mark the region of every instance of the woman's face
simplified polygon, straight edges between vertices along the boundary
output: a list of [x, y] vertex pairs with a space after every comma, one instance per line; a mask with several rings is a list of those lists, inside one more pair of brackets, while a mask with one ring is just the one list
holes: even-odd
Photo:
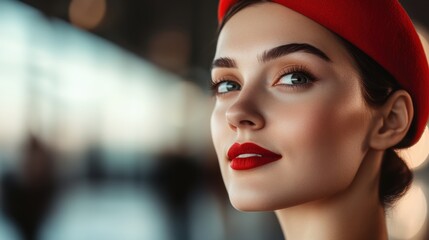
[[[212, 71], [212, 78], [216, 95], [216, 102], [211, 119], [211, 131], [223, 178], [232, 203], [239, 210], [275, 210], [331, 196], [345, 190], [353, 180], [368, 148], [367, 138], [371, 124], [372, 110], [365, 104], [360, 85], [360, 78], [350, 56], [337, 38], [323, 27], [301, 15], [283, 6], [273, 3], [262, 3], [245, 8], [233, 16], [226, 24], [220, 33]], [[245, 144], [238, 148], [234, 146], [228, 158], [228, 152], [235, 143]]]

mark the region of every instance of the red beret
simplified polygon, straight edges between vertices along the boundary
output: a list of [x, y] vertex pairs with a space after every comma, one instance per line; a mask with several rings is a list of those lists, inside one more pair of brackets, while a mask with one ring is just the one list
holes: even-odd
[[[412, 137], [411, 145], [418, 141], [423, 132], [429, 116], [429, 66], [421, 42], [411, 20], [406, 12], [397, 0], [281, 0], [273, 0], [273, 2], [283, 5], [309, 18], [346, 39], [371, 57], [387, 70], [412, 97], [414, 105], [414, 121], [415, 133]], [[240, 0], [219, 0], [218, 18], [219, 24], [229, 8]]]

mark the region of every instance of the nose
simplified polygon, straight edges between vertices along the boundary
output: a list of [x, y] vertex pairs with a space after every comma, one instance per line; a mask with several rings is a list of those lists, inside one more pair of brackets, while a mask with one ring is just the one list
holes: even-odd
[[255, 96], [248, 95], [246, 96], [242, 95], [227, 109], [226, 114], [227, 122], [232, 130], [237, 131], [238, 129], [245, 130], [245, 129], [249, 130], [253, 130], [253, 131], [262, 129], [265, 125], [265, 120], [260, 110], [261, 110], [257, 105], [257, 100]]

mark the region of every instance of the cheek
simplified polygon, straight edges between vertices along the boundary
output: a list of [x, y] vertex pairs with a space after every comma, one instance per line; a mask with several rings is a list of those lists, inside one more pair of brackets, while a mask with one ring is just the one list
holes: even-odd
[[335, 192], [348, 186], [354, 178], [365, 153], [365, 142], [368, 126], [368, 111], [358, 92], [355, 94], [333, 94], [318, 98], [318, 101], [306, 102], [289, 108], [290, 112], [289, 116], [284, 116], [284, 124], [283, 131], [275, 133], [279, 139], [282, 135], [284, 139], [282, 147], [280, 148], [284, 149], [288, 167], [285, 166], [285, 171], [290, 171], [290, 176], [296, 180], [296, 184], [304, 184], [315, 194], [323, 195], [329, 192]]
[[225, 144], [225, 140], [227, 140], [228, 135], [227, 128], [227, 124], [225, 115], [225, 111], [223, 110], [222, 106], [218, 106], [218, 104], [217, 103], [212, 112], [210, 123], [212, 140], [217, 154], [219, 155], [221, 151], [220, 150], [224, 147], [223, 145]]
[[220, 166], [221, 172], [225, 182], [227, 177], [225, 173], [227, 167], [227, 162], [224, 150], [228, 148], [228, 146], [232, 144], [230, 142], [232, 138], [231, 136], [231, 131], [228, 131], [228, 126], [226, 121], [225, 112], [217, 103], [212, 113], [210, 122], [211, 130], [212, 141], [217, 155]]
[[295, 110], [295, 118], [291, 120], [290, 135], [295, 136], [293, 143], [297, 145], [297, 149], [307, 146], [312, 147], [306, 150], [314, 149], [316, 152], [332, 154], [341, 152], [341, 147], [347, 146], [357, 150], [362, 149], [363, 139], [367, 128], [366, 109], [363, 105], [343, 104], [339, 102], [325, 100], [327, 101], [320, 101], [316, 103], [310, 104], [300, 110]]

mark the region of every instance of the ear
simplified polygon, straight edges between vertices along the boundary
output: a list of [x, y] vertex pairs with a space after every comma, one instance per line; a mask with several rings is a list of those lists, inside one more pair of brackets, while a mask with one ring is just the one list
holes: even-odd
[[371, 132], [369, 144], [373, 148], [379, 150], [385, 150], [399, 143], [406, 135], [411, 124], [414, 112], [411, 96], [405, 90], [398, 90], [393, 93], [383, 105], [375, 110], [376, 111], [374, 115], [375, 119], [375, 123]]

